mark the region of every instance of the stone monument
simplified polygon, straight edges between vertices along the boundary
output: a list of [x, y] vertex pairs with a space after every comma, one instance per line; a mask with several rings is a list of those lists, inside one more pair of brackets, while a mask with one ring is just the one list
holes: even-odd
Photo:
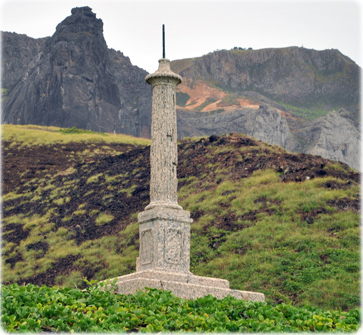
[[190, 225], [192, 221], [189, 211], [184, 211], [178, 203], [177, 194], [177, 166], [178, 162], [177, 149], [176, 89], [177, 85], [181, 83], [182, 79], [179, 75], [172, 72], [170, 68], [170, 61], [165, 58], [164, 29], [163, 25], [163, 58], [159, 60], [159, 69], [154, 73], [149, 75], [144, 79], [153, 87], [152, 110], [151, 142], [150, 161], [151, 168], [150, 191], [150, 204], [146, 206], [144, 211], [138, 214], [140, 248], [135, 273], [123, 276], [117, 278], [118, 294], [130, 294], [148, 287], [169, 290], [175, 295], [183, 298], [190, 299], [210, 295], [220, 298], [230, 295], [240, 299], [259, 301], [265, 301], [264, 294], [230, 289], [228, 280], [196, 276], [190, 272]]

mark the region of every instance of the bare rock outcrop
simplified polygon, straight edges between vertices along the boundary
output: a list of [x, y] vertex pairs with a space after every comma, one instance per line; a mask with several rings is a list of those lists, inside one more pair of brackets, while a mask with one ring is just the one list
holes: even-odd
[[19, 79], [23, 75], [30, 63], [34, 61], [42, 48], [46, 40], [46, 38], [35, 39], [27, 36], [27, 35], [8, 32], [1, 32], [1, 38], [2, 46], [1, 51], [2, 55], [1, 70], [1, 84], [2, 88], [10, 92], [14, 87]]
[[209, 115], [205, 113], [194, 113], [178, 111], [178, 136], [181, 138], [188, 136], [219, 135], [234, 132], [243, 133], [255, 137], [255, 138], [273, 145], [278, 145], [290, 150], [297, 145], [291, 133], [286, 120], [277, 110], [266, 105], [262, 105], [257, 110], [248, 108], [223, 114]]
[[[192, 86], [199, 80], [203, 80], [212, 85], [221, 89], [235, 92], [254, 91], [274, 100], [297, 106], [308, 107], [322, 105], [326, 107], [338, 106], [354, 110], [359, 103], [360, 95], [359, 85], [360, 69], [358, 65], [335, 49], [320, 51], [298, 47], [289, 47], [287, 48], [274, 48], [255, 50], [224, 50], [211, 53], [188, 61], [186, 60], [175, 61], [173, 67], [180, 69], [179, 73], [184, 78], [188, 78]], [[182, 64], [186, 64], [183, 68]]]
[[[72, 15], [68, 17], [57, 26], [54, 35], [48, 39], [5, 100], [2, 116], [2, 123], [51, 125], [63, 127], [76, 127], [95, 131], [125, 133], [137, 136], [148, 135], [149, 119], [151, 104], [151, 91], [147, 89], [144, 80], [147, 72], [133, 66], [121, 53], [117, 54], [109, 50], [103, 36], [103, 23], [89, 7], [72, 8]], [[144, 86], [146, 100], [149, 93], [150, 102], [132, 96], [129, 91], [123, 90], [128, 81], [132, 82], [127, 89], [132, 90]], [[141, 115], [144, 115], [145, 127], [139, 126]], [[113, 60], [119, 63], [111, 65], [110, 55]], [[118, 79], [113, 73], [118, 72]], [[126, 76], [133, 77], [127, 80]]]
[[313, 122], [300, 130], [299, 135], [312, 140], [302, 148], [295, 148], [296, 150], [315, 155], [321, 156], [328, 159], [344, 162], [360, 172], [360, 155], [361, 137], [359, 129], [359, 124], [343, 109], [338, 112], [333, 110], [326, 116]]

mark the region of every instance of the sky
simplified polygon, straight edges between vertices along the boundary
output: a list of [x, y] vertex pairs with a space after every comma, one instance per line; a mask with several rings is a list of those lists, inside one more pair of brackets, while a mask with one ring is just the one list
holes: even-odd
[[151, 72], [157, 71], [158, 61], [162, 56], [162, 24], [165, 24], [166, 46], [166, 58], [174, 60], [201, 56], [217, 50], [237, 47], [258, 49], [297, 46], [316, 50], [337, 49], [362, 67], [362, 14], [363, 0], [287, 0], [283, 1], [265, 0], [167, 0], [160, 1], [150, 0], [46, 0], [41, 1], [21, 0], [0, 0], [0, 30], [25, 34], [34, 38], [52, 36], [58, 24], [71, 14], [71, 9], [75, 7], [89, 6], [104, 23], [104, 36], [108, 47], [120, 51], [131, 60], [132, 64]]

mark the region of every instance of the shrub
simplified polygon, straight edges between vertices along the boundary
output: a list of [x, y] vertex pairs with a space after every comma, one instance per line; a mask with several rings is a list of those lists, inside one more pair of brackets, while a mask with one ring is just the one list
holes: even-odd
[[348, 312], [334, 311], [326, 311], [310, 307], [298, 308], [285, 304], [274, 306], [261, 302], [255, 302], [239, 300], [230, 296], [220, 300], [210, 295], [193, 300], [187, 300], [173, 296], [171, 292], [146, 288], [146, 292], [140, 291], [132, 295], [124, 295], [111, 293], [118, 288], [111, 284], [108, 291], [103, 290], [107, 282], [97, 285], [89, 285], [86, 289], [49, 287], [44, 285], [40, 287], [32, 284], [21, 286], [14, 284], [7, 286], [2, 286], [2, 325], [7, 332], [90, 332], [94, 333], [103, 332], [169, 332], [173, 331], [184, 332], [285, 332], [358, 331], [360, 319], [360, 312], [357, 308]]
[[114, 216], [109, 214], [102, 213], [96, 218], [96, 222], [95, 220], [97, 226], [105, 225], [106, 224], [113, 220]]

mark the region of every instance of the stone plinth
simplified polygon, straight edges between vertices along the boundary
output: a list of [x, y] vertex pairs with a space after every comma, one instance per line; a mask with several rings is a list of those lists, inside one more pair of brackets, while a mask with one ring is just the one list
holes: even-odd
[[208, 295], [212, 295], [219, 299], [222, 299], [227, 296], [230, 295], [238, 299], [256, 301], [265, 301], [265, 297], [264, 294], [260, 293], [230, 289], [228, 280], [196, 276], [191, 273], [177, 273], [164, 271], [146, 270], [123, 276], [117, 278], [118, 294], [132, 294], [139, 290], [145, 290], [145, 287], [167, 290], [172, 292], [176, 296], [186, 299], [194, 299]]
[[138, 214], [139, 226], [139, 232], [140, 250], [138, 262], [138, 271], [149, 270], [162, 270], [166, 271], [188, 273], [190, 261], [190, 225], [192, 221], [190, 218], [190, 213], [186, 211], [171, 208], [157, 207], [153, 207], [152, 209], [146, 210]]

